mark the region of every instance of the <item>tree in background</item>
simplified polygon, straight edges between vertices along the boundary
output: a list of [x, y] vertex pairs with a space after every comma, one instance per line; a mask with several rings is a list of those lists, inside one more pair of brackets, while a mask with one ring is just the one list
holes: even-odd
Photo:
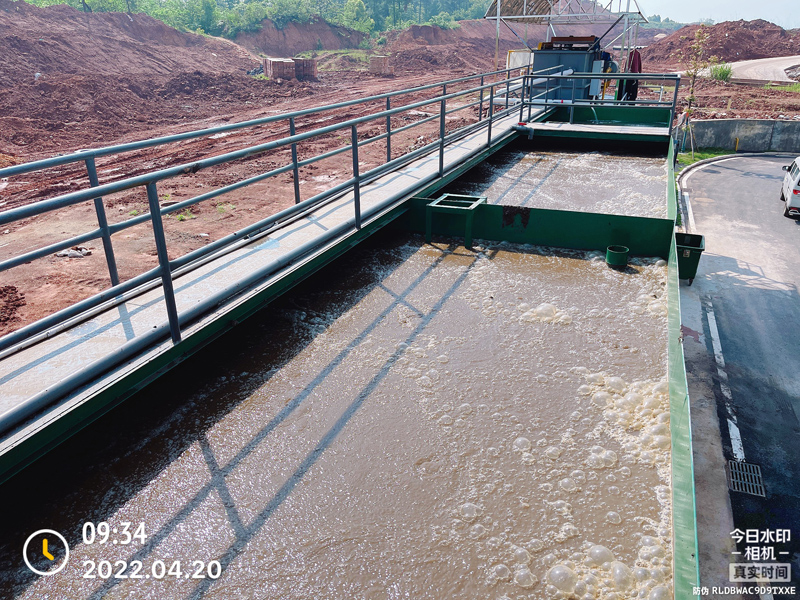
[[[701, 25], [695, 32], [694, 39], [687, 50], [678, 52], [674, 55], [685, 68], [686, 75], [689, 79], [689, 87], [686, 112], [686, 124], [689, 134], [692, 151], [692, 158], [694, 158], [694, 139], [690, 119], [692, 114], [693, 106], [696, 101], [695, 93], [696, 83], [700, 74], [708, 69], [710, 64], [718, 62], [716, 57], [707, 58], [706, 53], [709, 40], [709, 34], [705, 25]], [[681, 37], [686, 40], [686, 35]]]
[[366, 33], [407, 27], [412, 24], [430, 24], [448, 28], [457, 27], [456, 20], [482, 18], [491, 0], [27, 0], [38, 7], [64, 3], [84, 12], [142, 12], [181, 30], [234, 37], [241, 31], [258, 31], [264, 18], [270, 18], [279, 29], [291, 22], [307, 22], [317, 16], [332, 24], [342, 25]]

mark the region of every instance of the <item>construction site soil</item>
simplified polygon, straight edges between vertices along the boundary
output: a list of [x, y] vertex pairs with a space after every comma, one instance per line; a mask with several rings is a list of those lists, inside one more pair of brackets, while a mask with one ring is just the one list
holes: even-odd
[[[722, 62], [730, 62], [784, 56], [800, 55], [800, 30], [785, 30], [777, 25], [763, 20], [744, 21], [740, 20], [719, 23], [711, 26], [702, 26], [708, 35], [705, 51], [705, 58], [715, 57]], [[645, 64], [655, 64], [667, 69], [680, 69], [680, 56], [687, 56], [696, 34], [701, 25], [689, 25], [650, 45], [642, 51], [642, 57]]]
[[[276, 29], [266, 24], [261, 32], [232, 41], [179, 32], [148, 16], [119, 13], [84, 13], [65, 6], [37, 8], [20, 1], [0, 0], [0, 167], [78, 150], [171, 134], [319, 106], [492, 70], [495, 64], [495, 25], [486, 21], [468, 21], [451, 31], [423, 25], [387, 34], [388, 42], [371, 50], [343, 50], [359, 44], [357, 34], [319, 22]], [[0, 336], [109, 287], [101, 243], [88, 243], [90, 254], [82, 258], [46, 257], [0, 274]], [[294, 204], [292, 175], [286, 174], [211, 200], [164, 220], [172, 259]], [[285, 137], [289, 128], [282, 124], [200, 138], [97, 160], [102, 183]], [[0, 232], [0, 261], [98, 227], [93, 206], [89, 203], [9, 225]], [[718, 116], [775, 116], [798, 113], [799, 94], [703, 83], [698, 94], [699, 105], [713, 107]], [[291, 162], [288, 149], [241, 160], [160, 184], [159, 191], [163, 204], [178, 201]], [[0, 211], [87, 186], [86, 170], [79, 164], [0, 181]], [[315, 53], [324, 32], [335, 32], [320, 58], [319, 80], [305, 82], [257, 79], [246, 74], [258, 65], [259, 55], [283, 46]], [[151, 228], [139, 225], [114, 236], [114, 248], [122, 281], [158, 265]], [[300, 169], [301, 198], [308, 198], [350, 178], [350, 170], [339, 157]], [[143, 188], [103, 198], [112, 224], [148, 211]], [[299, 132], [378, 111], [383, 103], [357, 105], [296, 121]], [[429, 142], [439, 131], [434, 121], [392, 137], [394, 157]], [[336, 133], [299, 144], [300, 159], [343, 146], [346, 136]], [[372, 54], [389, 54], [394, 76], [379, 76], [368, 73], [365, 58]], [[385, 143], [365, 145], [359, 154], [364, 170], [385, 161]], [[507, 51], [522, 43], [504, 27], [497, 50], [501, 66]], [[477, 119], [477, 111], [471, 107], [447, 119], [448, 131]], [[393, 119], [393, 129], [430, 116], [424, 110]], [[383, 122], [358, 128], [362, 140], [384, 132]], [[526, 32], [532, 46], [545, 34], [542, 26], [530, 26]], [[430, 97], [430, 92], [402, 96], [393, 106]], [[571, 35], [601, 34], [601, 30], [575, 26]], [[645, 41], [662, 32], [652, 28], [639, 38]], [[657, 70], [657, 64], [645, 62], [645, 70]], [[514, 26], [525, 37], [525, 26]]]

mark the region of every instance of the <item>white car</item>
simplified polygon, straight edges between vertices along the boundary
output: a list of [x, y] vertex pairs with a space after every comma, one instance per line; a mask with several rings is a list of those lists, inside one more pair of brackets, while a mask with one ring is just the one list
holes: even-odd
[[786, 173], [781, 192], [781, 200], [785, 202], [784, 216], [789, 217], [795, 217], [800, 216], [800, 156], [789, 165], [782, 167]]

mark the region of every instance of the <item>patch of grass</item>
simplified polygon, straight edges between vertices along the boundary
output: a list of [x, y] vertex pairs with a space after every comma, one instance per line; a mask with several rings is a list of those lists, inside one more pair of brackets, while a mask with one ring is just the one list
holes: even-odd
[[254, 80], [263, 81], [270, 81], [269, 77], [264, 74], [265, 73], [262, 73], [252, 76]]
[[800, 93], [800, 83], [787, 86], [777, 86], [769, 84], [764, 87], [765, 90], [776, 90], [787, 91], [795, 93]]
[[678, 157], [677, 166], [682, 169], [699, 161], [724, 155], [733, 154], [732, 150], [717, 148], [705, 148], [701, 149], [695, 150], [693, 159], [691, 151], [685, 152], [679, 152]]
[[720, 64], [715, 64], [710, 66], [710, 75], [713, 80], [721, 81], [726, 83], [730, 82], [732, 74], [732, 66], [726, 63], [722, 63]]
[[224, 214], [236, 208], [232, 203], [227, 202], [225, 203], [220, 203], [216, 205], [217, 212], [220, 214]]
[[139, 215], [140, 214], [139, 210], [135, 209], [132, 210], [128, 212], [129, 215], [134, 217]]

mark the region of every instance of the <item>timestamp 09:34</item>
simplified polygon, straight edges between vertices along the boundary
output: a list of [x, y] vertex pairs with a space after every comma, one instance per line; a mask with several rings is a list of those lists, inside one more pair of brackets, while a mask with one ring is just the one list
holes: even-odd
[[[148, 570], [140, 560], [121, 560], [112, 561], [106, 560], [83, 560], [84, 569], [83, 578], [90, 579], [195, 579], [218, 579], [222, 572], [221, 564], [215, 560], [207, 562], [199, 560], [188, 561], [184, 564], [179, 560], [172, 561], [169, 565], [161, 559], [153, 561]], [[82, 529], [83, 543], [87, 545], [97, 544], [102, 545], [108, 544], [125, 546], [137, 543], [144, 545], [148, 539], [144, 523], [121, 522], [114, 527], [107, 522], [85, 522]]]

